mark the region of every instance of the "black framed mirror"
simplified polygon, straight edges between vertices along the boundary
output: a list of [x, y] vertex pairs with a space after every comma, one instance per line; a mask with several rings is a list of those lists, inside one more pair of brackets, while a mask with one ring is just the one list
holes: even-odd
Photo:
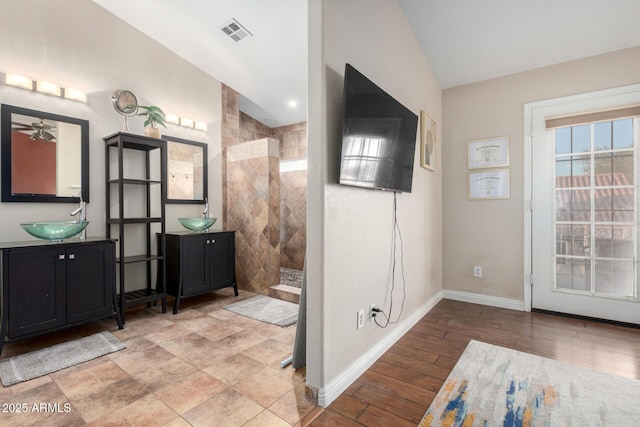
[[167, 163], [166, 167], [167, 173], [167, 203], [184, 204], [204, 203], [208, 197], [208, 176], [207, 163], [208, 157], [206, 144], [165, 135], [161, 138], [167, 141]]
[[1, 143], [1, 202], [40, 202], [73, 203], [78, 202], [80, 193], [85, 202], [89, 202], [89, 122], [85, 120], [3, 104], [0, 108]]

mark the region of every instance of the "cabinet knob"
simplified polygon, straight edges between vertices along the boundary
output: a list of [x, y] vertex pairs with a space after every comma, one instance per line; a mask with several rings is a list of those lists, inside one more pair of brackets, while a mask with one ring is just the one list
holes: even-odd
[[69, 257], [70, 261], [71, 260], [75, 259], [75, 254], [70, 254]]
[[206, 244], [210, 244], [210, 240], [207, 239], [206, 242]]
[[215, 244], [215, 240], [212, 239], [211, 242], [213, 244]]
[[59, 256], [59, 260], [63, 260], [65, 259], [65, 255], [64, 254], [60, 254]]

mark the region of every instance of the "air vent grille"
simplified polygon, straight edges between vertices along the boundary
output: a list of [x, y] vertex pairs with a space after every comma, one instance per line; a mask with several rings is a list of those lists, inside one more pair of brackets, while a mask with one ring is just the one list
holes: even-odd
[[228, 22], [219, 27], [223, 32], [236, 42], [240, 41], [247, 37], [252, 36], [252, 33], [250, 32], [235, 19], [230, 19], [232, 20]]

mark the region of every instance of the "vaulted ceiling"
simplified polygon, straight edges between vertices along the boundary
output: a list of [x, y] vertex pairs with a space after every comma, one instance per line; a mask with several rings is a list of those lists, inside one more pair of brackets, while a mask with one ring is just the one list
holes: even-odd
[[[390, 0], [399, 2], [440, 84], [443, 89], [522, 71], [640, 45], [640, 0]], [[241, 93], [241, 110], [270, 126], [279, 126], [306, 120], [307, 88], [307, 0], [184, 0], [92, 0], [217, 79]], [[221, 29], [233, 20], [243, 26], [251, 36], [235, 42]]]

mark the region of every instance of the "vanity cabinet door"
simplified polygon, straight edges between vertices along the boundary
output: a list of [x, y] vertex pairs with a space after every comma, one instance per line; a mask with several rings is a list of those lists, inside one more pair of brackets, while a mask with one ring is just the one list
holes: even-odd
[[207, 246], [208, 256], [208, 281], [210, 290], [215, 290], [234, 285], [235, 280], [235, 234], [223, 232], [212, 235], [210, 242]]
[[66, 269], [67, 291], [67, 323], [74, 323], [106, 316], [113, 313], [114, 307], [113, 293], [115, 276], [115, 242], [106, 242], [104, 243], [88, 244], [69, 246], [67, 250], [67, 265]]
[[8, 266], [8, 333], [9, 339], [65, 325], [66, 321], [66, 302], [65, 285], [66, 253], [64, 247], [40, 247], [12, 249], [3, 255]]
[[181, 255], [183, 288], [182, 295], [187, 296], [197, 295], [208, 291], [209, 287], [206, 275], [206, 266], [208, 262], [206, 258], [206, 248], [210, 239], [208, 235], [194, 235], [182, 239], [182, 251]]

